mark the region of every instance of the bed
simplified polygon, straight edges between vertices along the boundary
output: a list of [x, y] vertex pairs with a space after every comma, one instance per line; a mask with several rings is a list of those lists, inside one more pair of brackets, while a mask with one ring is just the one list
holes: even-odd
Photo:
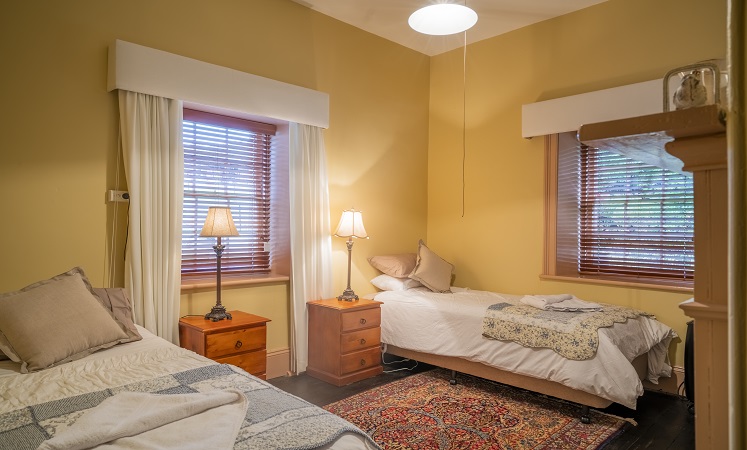
[[387, 353], [477, 376], [578, 403], [588, 411], [588, 407], [603, 408], [615, 402], [635, 410], [637, 398], [643, 394], [642, 378], [656, 384], [660, 377], [671, 376], [671, 368], [668, 362], [668, 346], [675, 333], [670, 328], [650, 317], [641, 316], [599, 330], [598, 349], [592, 358], [584, 360], [570, 360], [547, 348], [530, 348], [515, 342], [485, 338], [482, 333], [486, 310], [492, 305], [518, 305], [522, 296], [455, 288], [447, 293], [438, 293], [424, 287], [388, 290], [373, 295], [375, 299], [382, 302], [381, 340]]
[[[87, 448], [106, 443], [112, 448], [235, 448], [372, 449], [379, 448], [364, 433], [350, 423], [307, 402], [284, 392], [232, 365], [220, 364], [176, 346], [132, 323], [130, 305], [123, 306], [121, 290], [93, 290], [78, 268], [13, 293], [0, 294], [0, 353], [0, 386], [0, 448], [26, 449]], [[97, 348], [62, 357], [58, 355], [44, 363], [51, 348], [64, 347], [82, 337]], [[91, 342], [93, 330], [110, 321], [116, 326], [114, 340], [102, 346]], [[28, 342], [39, 341], [41, 346], [35, 353], [27, 348]], [[107, 318], [90, 319], [89, 314], [99, 314], [104, 311]], [[68, 322], [66, 330], [58, 329], [59, 322]], [[5, 358], [15, 352], [17, 361]]]

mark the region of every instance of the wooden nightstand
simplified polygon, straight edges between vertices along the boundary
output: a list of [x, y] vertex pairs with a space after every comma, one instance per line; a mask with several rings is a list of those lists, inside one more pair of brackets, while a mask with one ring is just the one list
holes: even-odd
[[309, 320], [309, 360], [307, 371], [309, 375], [338, 386], [346, 385], [382, 373], [380, 346], [381, 302], [363, 299], [352, 302], [331, 299], [308, 302]]
[[188, 349], [220, 363], [231, 364], [240, 367], [251, 374], [262, 379], [266, 379], [266, 325], [270, 319], [240, 311], [230, 311], [233, 320], [224, 320], [213, 322], [200, 316], [182, 317], [179, 322], [179, 334], [181, 347]]

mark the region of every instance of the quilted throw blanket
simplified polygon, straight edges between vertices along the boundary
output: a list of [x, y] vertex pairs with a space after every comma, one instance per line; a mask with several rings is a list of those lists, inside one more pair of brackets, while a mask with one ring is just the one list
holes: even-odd
[[593, 312], [573, 311], [549, 311], [522, 304], [518, 305], [504, 302], [490, 305], [486, 311], [483, 321], [483, 337], [500, 340], [509, 340], [530, 348], [549, 348], [569, 360], [585, 360], [593, 358], [599, 345], [598, 328], [611, 327], [614, 323], [621, 323], [640, 316], [653, 316], [645, 312], [625, 307], [604, 304], [602, 310]]
[[50, 438], [76, 421], [86, 409], [95, 407], [107, 398], [122, 392], [143, 392], [168, 395], [235, 389], [243, 393], [248, 402], [248, 409], [235, 441], [233, 449], [311, 449], [331, 443], [345, 432], [353, 432], [365, 437], [364, 433], [344, 420], [303, 400], [286, 393], [231, 366], [218, 364], [188, 370], [119, 387], [92, 392], [29, 406], [0, 415], [0, 448], [35, 449], [45, 440]]

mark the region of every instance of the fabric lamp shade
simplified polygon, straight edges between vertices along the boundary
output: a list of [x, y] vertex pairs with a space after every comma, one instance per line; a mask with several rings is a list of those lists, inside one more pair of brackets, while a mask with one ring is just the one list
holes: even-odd
[[210, 207], [203, 227], [199, 236], [208, 237], [219, 237], [238, 236], [239, 234], [235, 226], [231, 213], [230, 208], [226, 207]]
[[349, 210], [344, 210], [337, 228], [334, 234], [338, 237], [345, 237], [368, 238], [368, 236], [363, 223], [361, 212], [353, 209]]

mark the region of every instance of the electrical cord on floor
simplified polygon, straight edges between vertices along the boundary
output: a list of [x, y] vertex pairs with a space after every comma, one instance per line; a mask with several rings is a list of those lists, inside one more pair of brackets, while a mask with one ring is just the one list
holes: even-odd
[[415, 369], [418, 365], [418, 361], [411, 360], [407, 358], [400, 360], [387, 362], [385, 359], [387, 345], [382, 343], [381, 350], [381, 354], [382, 364], [387, 365], [403, 363], [408, 362], [414, 362], [414, 365], [411, 367], [403, 367], [394, 369], [384, 370], [383, 373], [390, 373], [402, 371], [406, 370], [411, 371]]

